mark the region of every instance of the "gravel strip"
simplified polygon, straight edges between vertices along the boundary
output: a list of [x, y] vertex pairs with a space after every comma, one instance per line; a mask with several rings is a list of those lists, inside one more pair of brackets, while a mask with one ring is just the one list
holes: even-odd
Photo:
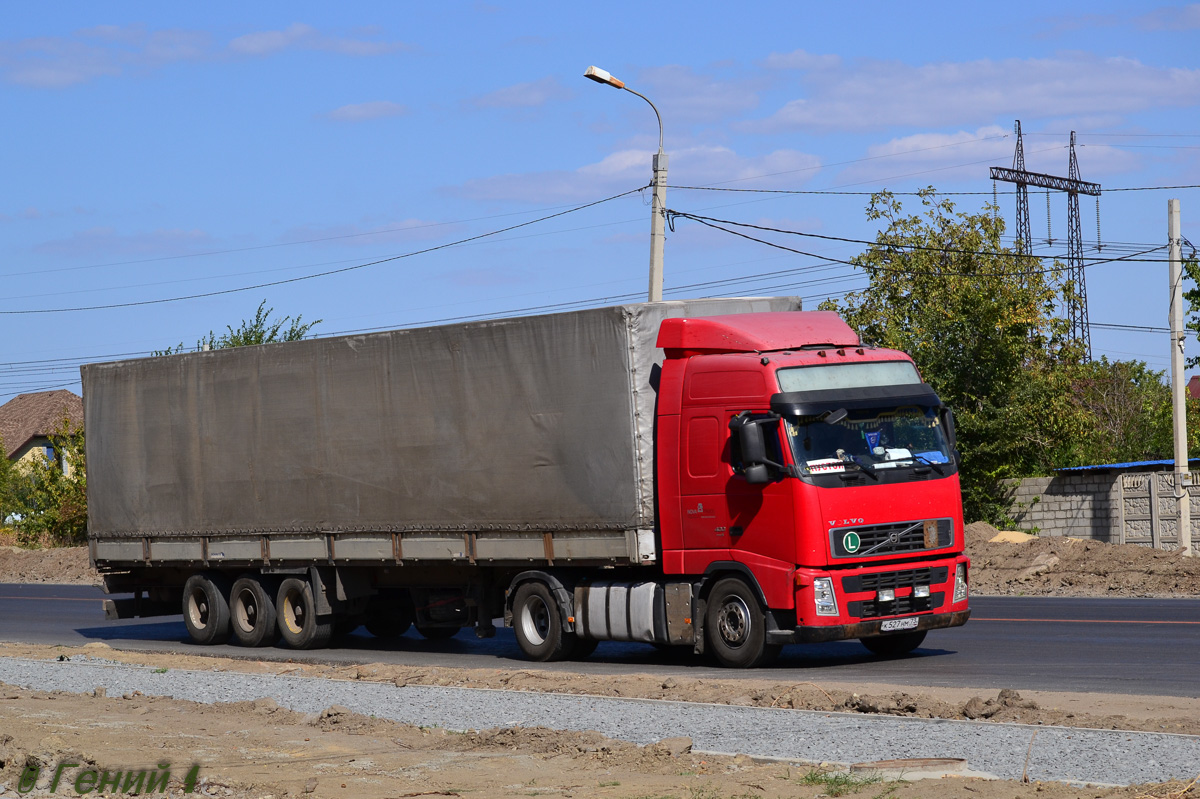
[[965, 757], [970, 768], [1007, 779], [1020, 779], [1032, 739], [1027, 775], [1033, 780], [1125, 785], [1195, 777], [1200, 768], [1200, 737], [1179, 735], [882, 716], [496, 690], [417, 686], [227, 672], [174, 670], [159, 674], [147, 667], [92, 660], [59, 662], [0, 657], [0, 682], [36, 690], [86, 692], [102, 685], [111, 696], [135, 692], [205, 703], [243, 701], [267, 697], [292, 710], [314, 714], [336, 703], [359, 713], [422, 726], [438, 726], [453, 730], [540, 726], [575, 731], [596, 730], [608, 736], [644, 745], [669, 737], [690, 736], [696, 751], [734, 753], [811, 762], [847, 763], [900, 758]]

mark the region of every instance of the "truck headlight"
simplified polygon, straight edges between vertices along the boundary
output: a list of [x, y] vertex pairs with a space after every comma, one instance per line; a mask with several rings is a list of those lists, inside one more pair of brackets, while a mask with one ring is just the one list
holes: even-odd
[[955, 579], [955, 585], [953, 597], [953, 602], [956, 603], [967, 600], [969, 592], [967, 577], [966, 563], [959, 563], [956, 568]]
[[813, 582], [815, 607], [816, 615], [821, 616], [838, 616], [838, 610], [831, 578], [816, 578]]

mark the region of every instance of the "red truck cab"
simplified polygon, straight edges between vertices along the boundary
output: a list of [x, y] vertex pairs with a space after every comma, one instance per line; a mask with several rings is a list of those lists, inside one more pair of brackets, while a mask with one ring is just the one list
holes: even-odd
[[854, 331], [833, 312], [755, 314], [664, 320], [657, 343], [666, 352], [659, 383], [657, 415], [657, 477], [662, 566], [665, 575], [701, 576], [696, 617], [709, 627], [696, 641], [708, 641], [718, 660], [729, 666], [754, 666], [766, 661], [784, 644], [859, 638], [873, 652], [898, 655], [918, 647], [928, 630], [965, 624], [969, 616], [963, 515], [952, 416], [903, 352], [863, 346]]

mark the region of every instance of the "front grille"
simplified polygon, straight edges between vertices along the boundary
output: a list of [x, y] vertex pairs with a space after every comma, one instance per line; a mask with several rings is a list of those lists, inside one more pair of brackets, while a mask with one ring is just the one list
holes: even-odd
[[945, 594], [941, 592], [937, 592], [928, 597], [917, 598], [912, 596], [898, 597], [894, 600], [889, 602], [880, 602], [873, 600], [854, 601], [847, 603], [847, 611], [850, 617], [866, 619], [887, 616], [899, 616], [933, 610], [942, 606]]
[[[933, 520], [920, 520], [885, 524], [838, 528], [830, 531], [830, 544], [833, 558], [859, 557], [910, 552], [948, 547], [954, 542], [954, 527], [952, 519], [944, 518]], [[928, 537], [925, 529], [927, 524], [934, 525]]]
[[932, 585], [945, 583], [948, 577], [948, 567], [943, 566], [934, 568], [922, 568], [872, 573], [861, 575], [842, 577], [842, 586], [845, 593], [875, 592], [881, 589], [911, 588], [920, 585]]

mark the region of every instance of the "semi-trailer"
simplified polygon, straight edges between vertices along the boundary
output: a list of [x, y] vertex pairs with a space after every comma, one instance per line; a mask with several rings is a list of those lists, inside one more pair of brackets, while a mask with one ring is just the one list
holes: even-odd
[[928, 630], [965, 624], [970, 611], [953, 415], [903, 352], [869, 347], [833, 312], [802, 312], [797, 298], [750, 298], [634, 304], [547, 315], [250, 346], [83, 366], [90, 556], [110, 594], [132, 594], [104, 602], [109, 619], [180, 614], [194, 642], [321, 647], [359, 626], [384, 639], [415, 629], [426, 638], [446, 638], [467, 625], [486, 638], [501, 617], [531, 660], [585, 658], [601, 640], [634, 641], [710, 652], [723, 666], [748, 667], [766, 663], [786, 644], [859, 638], [871, 652], [896, 656], [920, 646]]

